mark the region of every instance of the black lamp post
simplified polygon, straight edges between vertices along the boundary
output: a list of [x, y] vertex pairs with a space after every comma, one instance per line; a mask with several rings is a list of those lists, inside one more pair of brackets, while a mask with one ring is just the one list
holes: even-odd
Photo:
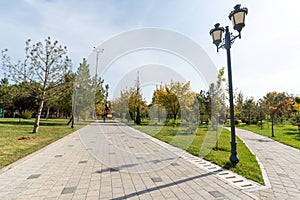
[[248, 8], [241, 8], [241, 4], [239, 4], [235, 6], [233, 11], [229, 14], [229, 18], [232, 22], [233, 23], [233, 27], [237, 32], [238, 30], [238, 35], [234, 36], [233, 34], [229, 32], [229, 29], [227, 25], [225, 28], [225, 39], [222, 39], [222, 33], [224, 32], [224, 28], [220, 27], [219, 23], [215, 24], [215, 28], [211, 29], [209, 33], [212, 37], [213, 41], [217, 48], [217, 52], [220, 48], [225, 48], [227, 53], [228, 80], [229, 88], [229, 95], [230, 111], [231, 133], [231, 153], [230, 160], [233, 165], [236, 165], [239, 161], [239, 159], [237, 155], [236, 144], [235, 124], [234, 115], [233, 91], [232, 82], [231, 59], [230, 51], [231, 45], [237, 37], [241, 38], [241, 31], [245, 25], [245, 16], [248, 12]]

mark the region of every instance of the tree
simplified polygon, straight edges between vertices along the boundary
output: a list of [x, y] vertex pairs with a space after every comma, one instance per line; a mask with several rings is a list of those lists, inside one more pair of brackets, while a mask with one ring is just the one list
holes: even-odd
[[102, 78], [100, 77], [97, 82], [96, 88], [95, 99], [95, 103], [96, 113], [98, 117], [99, 115], [105, 118], [109, 111], [109, 108], [107, 107], [108, 101], [108, 95], [109, 85], [107, 84], [104, 85], [104, 79], [100, 79]]
[[210, 114], [211, 116], [211, 104], [209, 94], [209, 92], [204, 92], [206, 91], [202, 90], [200, 92], [196, 94], [196, 98], [198, 103], [199, 108], [200, 122], [202, 125], [204, 121], [207, 125], [209, 120], [208, 121]]
[[75, 113], [72, 114], [77, 117], [77, 121], [80, 117], [86, 119], [90, 116], [93, 111], [95, 107], [95, 95], [96, 83], [96, 79], [91, 77], [89, 66], [86, 59], [84, 57], [83, 60], [78, 69], [76, 74], [76, 78], [74, 86], [74, 97], [73, 101], [75, 102], [75, 109]]
[[3, 117], [4, 115], [4, 110], [8, 108], [10, 104], [11, 105], [13, 101], [12, 95], [11, 88], [11, 86], [10, 88], [8, 80], [7, 78], [3, 78], [0, 83], [0, 108], [4, 109], [3, 112]]
[[295, 98], [294, 99], [292, 103], [293, 110], [294, 114], [291, 119], [291, 123], [296, 126], [298, 126], [298, 130], [300, 135], [300, 96]]
[[120, 96], [112, 101], [112, 105], [114, 112], [118, 115], [123, 119], [132, 120], [136, 121], [135, 122], [136, 124], [138, 106], [139, 106], [140, 118], [146, 115], [148, 111], [148, 108], [147, 103], [142, 97], [141, 93], [137, 93], [137, 92], [136, 88], [130, 87], [132, 88], [127, 88], [123, 89], [120, 93]]
[[134, 91], [134, 89], [132, 88], [125, 88], [120, 92], [120, 96], [112, 101], [112, 105], [114, 109], [114, 112], [118, 115], [123, 119], [125, 119], [125, 117], [128, 121], [130, 120], [129, 111], [129, 98]]
[[64, 117], [65, 115], [66, 119], [71, 114], [72, 110], [72, 102], [73, 90], [75, 79], [75, 73], [74, 73], [70, 71], [64, 75], [64, 79], [63, 83], [60, 88], [61, 92], [61, 93], [58, 97], [57, 101], [55, 102], [55, 106], [57, 106], [60, 110]]
[[221, 130], [219, 127], [220, 124], [224, 124], [226, 120], [226, 110], [225, 101], [226, 97], [224, 92], [223, 85], [226, 80], [224, 74], [224, 68], [219, 69], [218, 77], [216, 83], [211, 83], [209, 87], [209, 95], [211, 107], [211, 117], [210, 115], [211, 127], [212, 131], [215, 131], [216, 135], [216, 149], [218, 149], [218, 139], [221, 132]]
[[245, 117], [247, 117], [246, 123], [249, 125], [251, 124], [251, 117], [254, 116], [255, 110], [256, 105], [253, 97], [250, 97], [248, 100], [247, 98], [243, 104], [242, 109], [242, 113], [243, 113]]
[[263, 97], [263, 106], [266, 111], [270, 116], [272, 124], [272, 137], [275, 137], [274, 132], [274, 120], [276, 115], [281, 115], [281, 116], [288, 112], [289, 106], [289, 98], [287, 98], [287, 96], [285, 92], [280, 93], [273, 91], [275, 92], [270, 92], [266, 94], [267, 95]]
[[[15, 117], [17, 113], [20, 117], [24, 111], [27, 111], [32, 112], [37, 109], [37, 102], [34, 96], [40, 89], [39, 85], [35, 83], [27, 83], [23, 82], [18, 84], [9, 84], [7, 79], [4, 78], [0, 84], [0, 108], [3, 108], [5, 111], [5, 115], [9, 117]], [[27, 89], [29, 88], [29, 87], [35, 88], [36, 89], [32, 91]]]
[[179, 117], [183, 119], [189, 119], [188, 115], [192, 110], [191, 106], [194, 102], [194, 98], [196, 95], [195, 93], [191, 91], [190, 86], [190, 82], [184, 83], [171, 81], [170, 84], [161, 85], [157, 87], [153, 94], [152, 100], [152, 104], [155, 106], [162, 107], [167, 111], [168, 115], [169, 118], [173, 118], [175, 120]]
[[234, 106], [235, 111], [234, 111], [236, 116], [234, 117], [237, 119], [241, 119], [243, 117], [242, 114], [243, 109], [244, 105], [244, 95], [241, 91], [236, 95], [235, 100], [235, 108]]
[[21, 96], [17, 96], [14, 100], [13, 104], [15, 108], [19, 111], [20, 116], [20, 118], [22, 114], [27, 111], [28, 112], [32, 111], [33, 110], [37, 107], [37, 105], [35, 101], [36, 100], [32, 98], [32, 96], [21, 94], [19, 95]]
[[49, 36], [44, 42], [45, 43], [39, 42], [35, 44], [31, 44], [31, 40], [29, 38], [26, 42], [25, 53], [25, 58], [24, 62], [19, 61], [17, 64], [12, 64], [10, 57], [6, 54], [7, 50], [2, 51], [2, 60], [3, 66], [7, 68], [10, 73], [11, 77], [17, 82], [26, 82], [37, 83], [41, 85], [41, 92], [40, 90], [36, 97], [38, 100], [39, 106], [36, 115], [35, 123], [34, 124], [33, 133], [37, 133], [38, 131], [41, 116], [45, 100], [52, 97], [48, 94], [53, 91], [62, 83], [64, 74], [66, 73], [71, 64], [70, 60], [67, 55], [67, 47], [65, 46], [59, 45], [57, 41], [52, 42]]

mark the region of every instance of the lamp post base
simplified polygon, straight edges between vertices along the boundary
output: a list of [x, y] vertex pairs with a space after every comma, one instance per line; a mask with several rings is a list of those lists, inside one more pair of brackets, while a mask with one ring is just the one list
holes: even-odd
[[235, 166], [239, 163], [239, 159], [237, 155], [236, 147], [237, 143], [235, 142], [231, 142], [231, 148], [232, 152], [231, 150], [230, 162], [231, 162], [233, 166]]

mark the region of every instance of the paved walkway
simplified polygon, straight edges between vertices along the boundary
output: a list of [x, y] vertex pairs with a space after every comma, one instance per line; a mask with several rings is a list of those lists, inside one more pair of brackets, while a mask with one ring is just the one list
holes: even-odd
[[[275, 190], [248, 192], [257, 189], [255, 183], [248, 182], [236, 175], [199, 158], [190, 155], [165, 143], [161, 142], [120, 123], [93, 123], [31, 155], [15, 163], [0, 173], [0, 199], [132, 199], [211, 199], [257, 199], [256, 194], [261, 196], [271, 194]], [[299, 188], [299, 184], [293, 176], [299, 177], [299, 154], [292, 156], [288, 153], [280, 159], [278, 155], [268, 162], [277, 164], [282, 158], [290, 171], [288, 175], [281, 165], [272, 169], [269, 173], [271, 184], [275, 184], [272, 177], [272, 173], [282, 178], [280, 184], [289, 184], [291, 188]], [[281, 149], [271, 147], [259, 148], [270, 153], [280, 151], [295, 152], [283, 146], [278, 145]], [[290, 163], [298, 164], [294, 170]], [[268, 145], [272, 142], [261, 142]], [[285, 157], [291, 160], [286, 161]]]
[[261, 199], [300, 199], [300, 151], [296, 149], [282, 144], [271, 139], [254, 133], [246, 130], [237, 129], [237, 133], [238, 137], [244, 141], [249, 148], [257, 157], [262, 164], [265, 169], [267, 181], [267, 189], [260, 190], [253, 192]]

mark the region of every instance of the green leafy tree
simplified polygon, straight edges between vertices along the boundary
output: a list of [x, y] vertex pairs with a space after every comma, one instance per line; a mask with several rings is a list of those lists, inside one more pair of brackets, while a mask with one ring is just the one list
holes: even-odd
[[283, 93], [279, 93], [275, 91], [274, 92], [270, 92], [268, 93], [264, 96], [262, 101], [264, 109], [269, 116], [270, 116], [272, 124], [272, 137], [275, 137], [274, 130], [274, 120], [276, 116], [277, 115], [281, 116], [287, 113], [289, 109], [289, 103], [290, 103], [289, 99], [286, 94], [287, 93], [281, 92]]
[[109, 104], [108, 99], [108, 95], [109, 85], [107, 84], [104, 85], [104, 79], [100, 79], [102, 78], [100, 77], [97, 82], [96, 88], [95, 99], [95, 104], [96, 112], [97, 116], [106, 116], [108, 113], [110, 108], [107, 107], [107, 104]]
[[112, 101], [112, 103], [113, 111], [123, 119], [132, 120], [136, 121], [135, 122], [136, 124], [138, 105], [139, 107], [140, 117], [145, 116], [148, 111], [148, 108], [147, 103], [142, 97], [141, 93], [137, 92], [136, 88], [130, 87], [132, 88], [127, 88], [123, 89], [120, 93], [120, 96]]
[[226, 108], [225, 104], [226, 96], [225, 96], [223, 84], [224, 84], [226, 80], [224, 74], [224, 68], [221, 68], [219, 71], [216, 83], [211, 83], [209, 87], [209, 95], [211, 107], [210, 123], [211, 121], [210, 129], [216, 133], [216, 149], [218, 149], [218, 139], [221, 132], [220, 124], [221, 125], [225, 124], [226, 118]]
[[256, 108], [256, 104], [253, 97], [250, 97], [248, 100], [247, 98], [243, 104], [242, 108], [242, 112], [241, 112], [243, 116], [245, 116], [246, 119], [244, 119], [249, 126], [251, 123], [251, 118], [256, 114], [255, 112]]
[[[13, 117], [15, 117], [17, 113], [20, 117], [24, 111], [32, 112], [37, 109], [37, 101], [35, 97], [36, 93], [40, 90], [40, 86], [38, 84], [34, 83], [30, 83], [24, 82], [17, 84], [8, 84], [8, 79], [2, 79], [2, 81], [0, 84], [0, 106], [5, 112], [6, 116]], [[27, 89], [31, 87], [36, 89], [32, 91]]]
[[188, 113], [192, 111], [192, 104], [194, 103], [194, 99], [196, 95], [195, 93], [191, 91], [190, 84], [190, 82], [184, 83], [171, 81], [169, 84], [161, 85], [157, 87], [153, 94], [152, 100], [152, 104], [155, 106], [163, 107], [167, 112], [169, 118], [173, 118], [175, 120], [179, 117], [183, 119], [189, 119], [188, 117]]
[[9, 105], [11, 105], [13, 101], [12, 94], [11, 86], [9, 86], [9, 83], [7, 78], [3, 78], [0, 83], [0, 108], [4, 109], [2, 110], [8, 109]]
[[292, 106], [294, 114], [293, 115], [291, 119], [291, 123], [296, 126], [298, 126], [298, 130], [300, 135], [300, 96], [295, 98], [294, 99], [292, 103]]
[[129, 98], [134, 91], [134, 88], [125, 88], [120, 92], [120, 96], [112, 101], [112, 106], [115, 113], [120, 116], [121, 119], [127, 119], [128, 121], [131, 119], [129, 113]]
[[58, 96], [58, 98], [55, 103], [55, 106], [57, 106], [66, 118], [71, 115], [72, 109], [72, 102], [73, 90], [75, 79], [76, 74], [70, 71], [64, 75], [64, 81], [60, 88], [61, 93]]
[[235, 109], [234, 111], [235, 115], [235, 119], [242, 119], [243, 117], [243, 113], [242, 115], [244, 104], [244, 94], [240, 91], [235, 97], [235, 105], [234, 109]]
[[74, 97], [73, 102], [75, 102], [75, 107], [75, 111], [74, 115], [77, 116], [77, 120], [81, 119], [80, 118], [86, 119], [90, 118], [95, 106], [95, 79], [92, 78], [90, 73], [89, 66], [86, 59], [84, 58], [78, 69], [76, 74], [76, 78], [74, 86]]

